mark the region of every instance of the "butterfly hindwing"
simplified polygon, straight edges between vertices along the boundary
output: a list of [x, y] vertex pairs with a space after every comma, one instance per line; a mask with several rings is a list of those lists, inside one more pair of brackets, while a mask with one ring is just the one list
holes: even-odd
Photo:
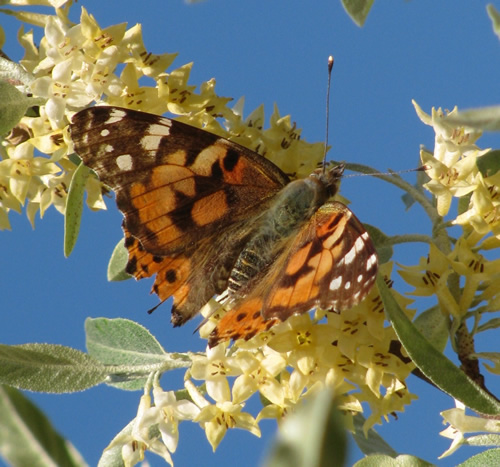
[[376, 252], [366, 230], [352, 212], [343, 203], [329, 202], [321, 207], [303, 227], [290, 246], [274, 262], [272, 266], [253, 293], [238, 303], [225, 314], [210, 337], [211, 346], [228, 339], [249, 338], [279, 322], [284, 321], [293, 314], [300, 314], [317, 307], [324, 309], [342, 310], [350, 308], [363, 300], [375, 282], [378, 265]]

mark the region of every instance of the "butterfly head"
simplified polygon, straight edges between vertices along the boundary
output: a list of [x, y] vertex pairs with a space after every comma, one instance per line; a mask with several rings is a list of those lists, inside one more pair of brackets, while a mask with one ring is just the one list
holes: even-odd
[[328, 199], [333, 196], [338, 192], [339, 185], [345, 168], [345, 164], [341, 163], [330, 168], [331, 169], [326, 168], [326, 164], [321, 168], [316, 170], [311, 174], [311, 178], [316, 179], [326, 190]]

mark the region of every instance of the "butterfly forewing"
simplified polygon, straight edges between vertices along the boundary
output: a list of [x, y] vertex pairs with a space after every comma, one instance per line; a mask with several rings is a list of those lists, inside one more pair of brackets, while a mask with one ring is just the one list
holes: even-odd
[[210, 133], [167, 118], [121, 108], [101, 106], [84, 110], [74, 116], [71, 131], [75, 149], [85, 164], [96, 171], [101, 180], [115, 190], [118, 207], [124, 213], [127, 227], [131, 234], [138, 238], [146, 250], [152, 254], [165, 255], [182, 250], [187, 244], [195, 245], [200, 237], [207, 238], [240, 221], [242, 217], [251, 218], [258, 207], [288, 183], [288, 177], [274, 165], [256, 153]]

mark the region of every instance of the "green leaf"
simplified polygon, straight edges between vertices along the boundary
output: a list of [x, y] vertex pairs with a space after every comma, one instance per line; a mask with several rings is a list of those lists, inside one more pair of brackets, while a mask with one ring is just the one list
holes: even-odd
[[496, 174], [500, 169], [500, 150], [491, 150], [491, 151], [478, 158], [476, 164], [483, 177], [488, 177]]
[[19, 391], [7, 386], [0, 386], [0, 454], [12, 466], [51, 466], [55, 465], [64, 466], [83, 466], [87, 465], [71, 443], [64, 439], [53, 427], [44, 413]]
[[85, 323], [86, 337], [86, 343], [89, 354], [105, 365], [121, 365], [120, 373], [111, 374], [107, 383], [125, 390], [137, 390], [143, 388], [149, 374], [155, 371], [165, 371], [173, 369], [189, 367], [191, 361], [189, 357], [183, 354], [170, 354], [165, 351], [155, 338], [142, 326], [130, 320], [124, 319], [88, 318]]
[[31, 103], [30, 99], [28, 98], [14, 86], [4, 81], [0, 81], [0, 135], [4, 135], [10, 132], [19, 122], [25, 114]]
[[376, 248], [379, 261], [379, 264], [383, 264], [387, 262], [392, 258], [393, 252], [393, 248], [389, 238], [386, 234], [376, 227], [369, 224], [363, 224], [370, 236]]
[[83, 209], [83, 201], [86, 183], [91, 170], [81, 163], [80, 163], [73, 175], [69, 188], [66, 204], [64, 234], [64, 254], [67, 258], [71, 253], [76, 243], [80, 229], [81, 217]]
[[474, 456], [470, 458], [464, 462], [458, 465], [458, 467], [479, 467], [500, 465], [500, 449], [491, 449], [484, 452]]
[[355, 24], [359, 26], [363, 26], [370, 11], [373, 4], [374, 0], [342, 0], [342, 4], [344, 8]]
[[15, 84], [22, 84], [25, 86], [27, 86], [33, 82], [35, 78], [32, 74], [27, 72], [25, 68], [19, 64], [7, 59], [3, 57], [0, 57], [0, 81], [4, 81]]
[[7, 384], [18, 388], [41, 392], [58, 393], [81, 391], [101, 383], [105, 380], [107, 373], [105, 367], [88, 355], [78, 350], [64, 346], [48, 344], [28, 344], [12, 346], [0, 344], [0, 383]]
[[489, 4], [488, 6], [487, 4], [487, 12], [492, 22], [493, 30], [496, 35], [500, 40], [500, 13], [495, 8], [493, 4]]
[[386, 455], [376, 454], [369, 456], [354, 464], [354, 467], [431, 467], [434, 465], [417, 457], [409, 455], [400, 455], [394, 458]]
[[465, 439], [465, 444], [471, 446], [478, 446], [482, 447], [487, 446], [493, 446], [497, 447], [500, 446], [500, 435], [496, 434], [489, 433], [487, 434], [476, 435]]
[[130, 279], [132, 276], [128, 274], [125, 270], [128, 260], [128, 252], [124, 245], [124, 241], [122, 238], [115, 247], [111, 256], [108, 266], [107, 275], [108, 281], [121, 281]]
[[377, 453], [387, 455], [391, 457], [395, 457], [398, 455], [388, 443], [372, 428], [369, 429], [366, 437], [363, 430], [363, 425], [366, 419], [360, 414], [356, 414], [353, 418], [355, 432], [352, 435], [360, 450], [366, 455]]
[[445, 348], [448, 341], [449, 334], [447, 322], [445, 317], [438, 306], [433, 306], [416, 317], [413, 323], [426, 339], [430, 343], [438, 350], [442, 352]]
[[134, 424], [134, 420], [132, 420], [116, 435], [108, 446], [103, 453], [98, 463], [98, 467], [124, 467], [125, 465], [123, 461], [122, 452], [123, 444], [126, 440], [130, 439], [132, 432]]
[[86, 340], [86, 345], [90, 355], [102, 363], [108, 365], [131, 365], [149, 363], [163, 363], [167, 354], [157, 340], [147, 329], [135, 322], [127, 319], [87, 318], [85, 322]]
[[468, 407], [480, 413], [495, 415], [500, 413], [500, 403], [483, 390], [431, 344], [426, 339], [407, 317], [397, 303], [380, 274], [377, 278], [377, 285], [384, 303], [385, 310], [398, 337], [410, 357], [422, 372], [426, 376], [438, 387], [446, 393], [462, 402]]
[[346, 435], [341, 416], [335, 404], [331, 390], [325, 389], [312, 399], [304, 401], [296, 412], [287, 417], [283, 424], [271, 453], [263, 465], [275, 467], [317, 467], [329, 465], [344, 465], [346, 449]]
[[447, 123], [458, 126], [464, 126], [485, 131], [500, 131], [500, 106], [493, 106], [489, 107], [486, 107], [457, 112], [456, 114], [448, 115], [446, 119]]

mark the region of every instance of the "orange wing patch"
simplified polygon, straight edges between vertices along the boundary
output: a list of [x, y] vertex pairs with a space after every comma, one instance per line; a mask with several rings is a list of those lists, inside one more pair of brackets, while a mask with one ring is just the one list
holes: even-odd
[[262, 300], [259, 298], [254, 298], [249, 300], [245, 300], [239, 307], [230, 310], [222, 317], [217, 326], [210, 336], [208, 343], [211, 348], [219, 343], [228, 340], [236, 340], [241, 339], [248, 340], [260, 333], [268, 330], [276, 324], [280, 322], [278, 319], [272, 318], [267, 320], [263, 317], [261, 312], [262, 306]]
[[157, 274], [151, 291], [157, 294], [162, 302], [173, 295], [174, 303], [177, 307], [183, 307], [189, 295], [188, 280], [192, 266], [189, 258], [180, 255], [176, 257], [168, 257], [152, 255], [145, 250], [137, 239], [131, 235], [124, 226], [125, 238], [125, 245], [128, 251], [129, 259], [126, 269], [127, 273], [134, 276], [138, 280]]

